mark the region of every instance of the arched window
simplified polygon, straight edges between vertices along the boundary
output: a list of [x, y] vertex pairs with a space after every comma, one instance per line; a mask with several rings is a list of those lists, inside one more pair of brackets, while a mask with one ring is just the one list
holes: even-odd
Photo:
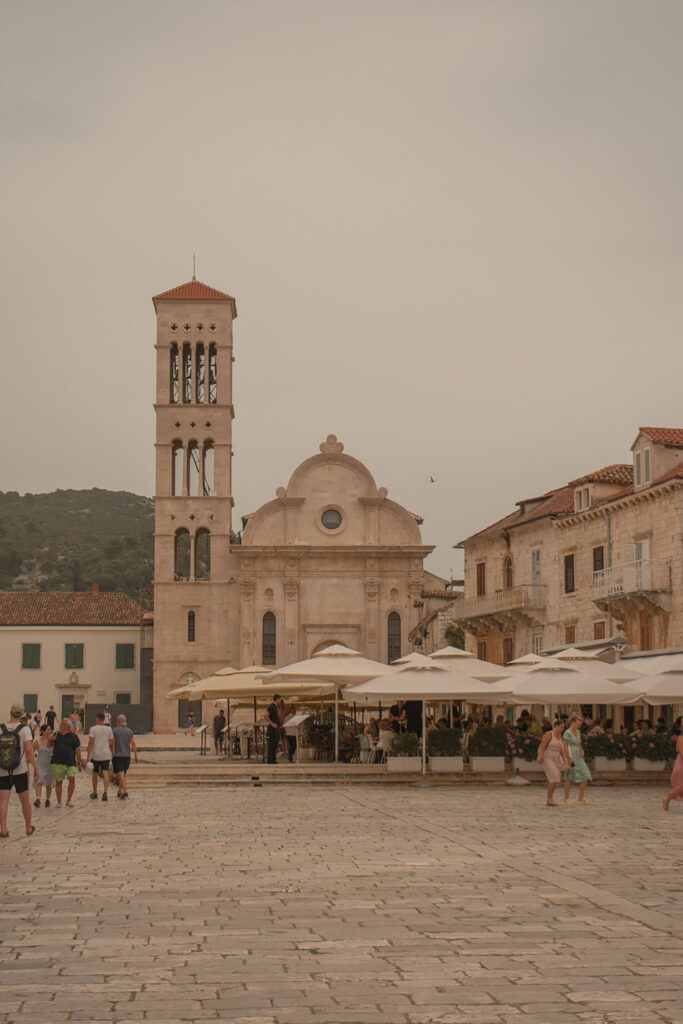
[[171, 492], [173, 496], [181, 496], [183, 492], [184, 474], [184, 448], [181, 441], [176, 440], [172, 444], [172, 483]]
[[202, 477], [203, 479], [202, 492], [204, 496], [210, 496], [214, 494], [214, 446], [212, 441], [208, 440], [204, 442], [203, 451], [203, 472]]
[[200, 581], [206, 581], [210, 580], [210, 534], [208, 530], [202, 528], [197, 531], [195, 538], [195, 580]]
[[178, 529], [175, 535], [174, 562], [174, 576], [175, 580], [188, 580], [190, 576], [190, 536], [188, 530], [184, 529]]
[[400, 615], [396, 612], [391, 612], [388, 617], [387, 628], [388, 652], [388, 662], [391, 663], [401, 656], [401, 622]]
[[187, 471], [188, 493], [191, 496], [198, 496], [200, 492], [200, 454], [197, 441], [193, 440], [188, 443], [187, 452]]
[[503, 585], [504, 589], [511, 589], [513, 585], [513, 565], [511, 557], [506, 557], [503, 566]]
[[209, 372], [208, 376], [209, 386], [209, 404], [217, 404], [217, 350], [215, 344], [209, 344]]
[[276, 665], [276, 621], [274, 613], [270, 612], [266, 612], [263, 617], [262, 624], [262, 665]]
[[177, 404], [179, 400], [179, 351], [177, 343], [173, 343], [170, 348], [170, 404]]
[[196, 380], [195, 387], [196, 403], [201, 405], [204, 401], [205, 391], [205, 350], [203, 344], [197, 344], [196, 349]]
[[183, 364], [182, 368], [183, 374], [183, 389], [182, 400], [184, 404], [190, 404], [192, 401], [192, 346], [188, 343], [183, 344]]
[[196, 627], [195, 612], [193, 611], [189, 611], [187, 617], [187, 638], [188, 642], [195, 642], [195, 625]]

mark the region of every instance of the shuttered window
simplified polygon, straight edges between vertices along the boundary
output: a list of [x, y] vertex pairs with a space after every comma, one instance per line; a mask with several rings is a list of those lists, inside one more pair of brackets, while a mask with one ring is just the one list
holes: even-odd
[[601, 571], [605, 568], [604, 557], [604, 546], [600, 546], [593, 548], [593, 571], [596, 572]]
[[575, 592], [575, 558], [574, 554], [570, 554], [564, 556], [564, 590], [567, 594]]
[[476, 590], [477, 596], [484, 596], [486, 593], [486, 565], [484, 561], [476, 564]]

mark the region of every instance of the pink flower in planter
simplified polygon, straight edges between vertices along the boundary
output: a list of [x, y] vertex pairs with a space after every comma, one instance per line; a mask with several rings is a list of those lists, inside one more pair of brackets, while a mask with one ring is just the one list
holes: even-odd
[[632, 745], [632, 749], [636, 749], [637, 748], [637, 744], [634, 742]]
[[527, 739], [524, 741], [525, 745], [527, 745], [531, 742], [529, 741], [531, 740]]
[[650, 742], [648, 746], [649, 746], [650, 749], [654, 749], [654, 743]]

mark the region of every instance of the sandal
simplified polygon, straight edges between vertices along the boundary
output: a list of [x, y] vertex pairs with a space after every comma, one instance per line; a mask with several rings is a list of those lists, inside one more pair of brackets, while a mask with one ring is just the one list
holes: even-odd
[[35, 833], [36, 829], [35, 825], [32, 825], [30, 831], [27, 832], [26, 835], [29, 836]]
[[9, 833], [0, 833], [0, 838], [9, 838]]

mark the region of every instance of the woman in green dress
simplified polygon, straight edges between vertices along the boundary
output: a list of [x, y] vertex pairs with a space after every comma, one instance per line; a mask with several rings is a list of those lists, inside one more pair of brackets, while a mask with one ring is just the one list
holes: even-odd
[[581, 742], [580, 728], [583, 721], [582, 716], [575, 713], [571, 718], [568, 727], [563, 735], [563, 739], [568, 743], [570, 758], [570, 766], [564, 773], [564, 804], [571, 804], [575, 802], [570, 799], [571, 783], [575, 782], [579, 784], [578, 802], [582, 804], [590, 804], [589, 800], [585, 799], [585, 792], [588, 781], [592, 781], [592, 777], [584, 759], [584, 752]]

